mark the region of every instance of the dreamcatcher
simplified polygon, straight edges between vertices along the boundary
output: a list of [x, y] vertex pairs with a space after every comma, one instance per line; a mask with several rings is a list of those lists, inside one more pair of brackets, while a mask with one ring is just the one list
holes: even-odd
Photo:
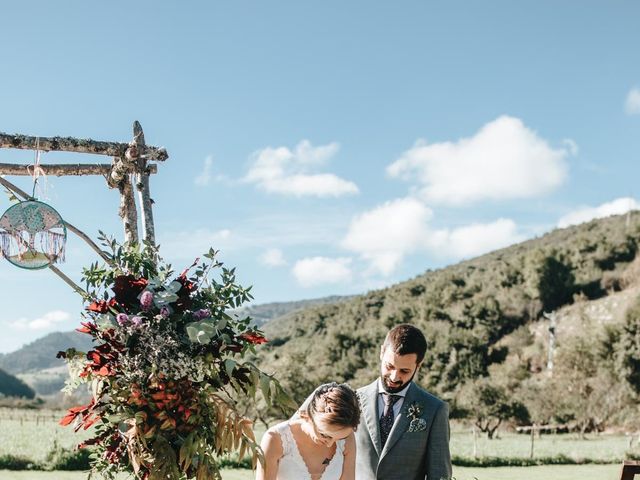
[[[47, 267], [52, 264], [64, 261], [67, 234], [65, 222], [54, 208], [33, 198], [13, 205], [0, 216], [0, 256], [5, 258], [12, 264], [22, 268], [31, 269], [39, 269]], [[39, 176], [43, 173], [39, 165], [40, 153], [37, 148], [33, 175], [34, 179], [33, 197], [34, 196]]]

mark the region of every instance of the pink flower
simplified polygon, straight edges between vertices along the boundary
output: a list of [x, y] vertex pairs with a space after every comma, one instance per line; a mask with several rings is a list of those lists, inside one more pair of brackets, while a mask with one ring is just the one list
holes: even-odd
[[206, 309], [199, 309], [193, 313], [193, 317], [197, 320], [201, 320], [207, 318], [211, 316], [211, 314], [210, 310]]
[[152, 307], [153, 303], [153, 293], [149, 291], [144, 291], [146, 292], [143, 292], [140, 298], [140, 303], [144, 310], [148, 310]]
[[163, 306], [160, 310], [160, 315], [165, 318], [168, 318], [170, 315], [170, 310], [167, 306]]
[[144, 320], [144, 318], [140, 316], [134, 316], [133, 318], [132, 316], [131, 322], [134, 327], [140, 327]]
[[120, 326], [124, 326], [128, 324], [129, 322], [129, 318], [127, 314], [123, 313], [119, 313], [116, 317], [117, 324], [118, 323]]

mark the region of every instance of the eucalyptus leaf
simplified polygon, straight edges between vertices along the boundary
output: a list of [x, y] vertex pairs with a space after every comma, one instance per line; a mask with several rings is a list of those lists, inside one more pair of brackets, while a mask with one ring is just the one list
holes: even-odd
[[233, 372], [236, 366], [236, 362], [234, 360], [230, 359], [226, 359], [224, 363], [225, 367], [225, 370], [228, 376], [231, 377]]
[[270, 379], [267, 375], [263, 374], [261, 374], [260, 379], [260, 387], [263, 395], [267, 404], [270, 404]]

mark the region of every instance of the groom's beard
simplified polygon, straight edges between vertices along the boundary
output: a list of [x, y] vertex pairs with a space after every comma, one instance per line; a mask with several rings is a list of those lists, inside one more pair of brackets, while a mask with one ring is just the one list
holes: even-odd
[[388, 375], [386, 376], [382, 375], [382, 386], [385, 391], [390, 394], [394, 394], [399, 392], [403, 390], [413, 379], [418, 369], [416, 368], [410, 379], [406, 382], [398, 386], [393, 384], [390, 379]]

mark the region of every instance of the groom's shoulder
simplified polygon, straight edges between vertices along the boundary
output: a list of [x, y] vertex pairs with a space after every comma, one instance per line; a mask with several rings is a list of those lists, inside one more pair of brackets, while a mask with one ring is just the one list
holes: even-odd
[[375, 388], [377, 389], [378, 380], [376, 379], [371, 383], [367, 385], [361, 387], [356, 390], [357, 393], [362, 394], [368, 391], [373, 388]]
[[445, 401], [439, 398], [421, 387], [415, 383], [413, 383], [413, 388], [415, 388], [416, 392], [415, 394], [423, 401], [434, 406], [434, 407], [438, 408], [446, 403]]

